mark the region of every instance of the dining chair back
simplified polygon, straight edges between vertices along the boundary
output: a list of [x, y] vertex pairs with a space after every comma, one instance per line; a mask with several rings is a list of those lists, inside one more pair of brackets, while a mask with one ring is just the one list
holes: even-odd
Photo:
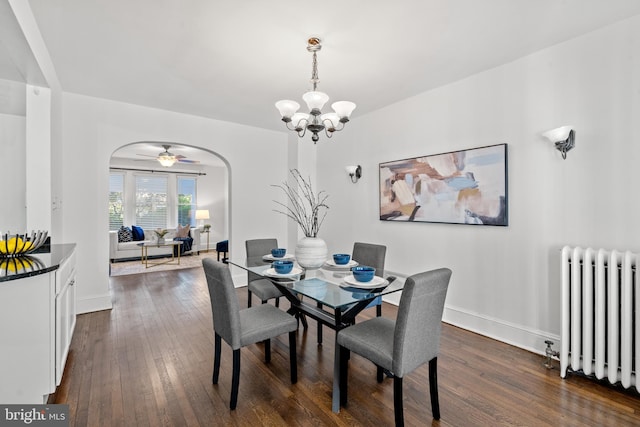
[[352, 259], [358, 262], [360, 265], [364, 265], [374, 267], [376, 270], [375, 276], [384, 277], [384, 273], [386, 250], [386, 246], [382, 245], [368, 243], [356, 242], [353, 244]]
[[[374, 267], [376, 270], [375, 276], [384, 277], [384, 273], [386, 252], [386, 246], [377, 244], [355, 242], [353, 247], [352, 258], [357, 261], [360, 265], [364, 265]], [[367, 307], [368, 308], [375, 306], [376, 308], [376, 316], [379, 317], [382, 315], [382, 298], [378, 297], [371, 302]]]
[[[275, 306], [279, 307], [279, 298], [283, 295], [271, 282], [271, 281], [248, 271], [248, 307], [252, 306], [252, 294], [255, 294], [264, 305], [270, 299], [275, 298]], [[264, 238], [262, 239], [253, 239], [245, 241], [246, 253], [246, 265], [249, 267], [264, 265], [263, 256], [270, 253], [271, 249], [278, 248], [278, 241], [274, 238]]]
[[397, 316], [395, 321], [380, 316], [346, 328], [338, 332], [337, 341], [340, 358], [340, 376], [341, 404], [347, 405], [348, 358], [351, 351], [370, 360], [394, 379], [394, 407], [396, 426], [404, 426], [402, 388], [403, 377], [425, 363], [429, 363], [429, 374], [430, 392], [433, 418], [439, 420], [440, 416], [437, 383], [437, 357], [439, 350], [442, 318], [447, 290], [452, 272], [446, 267], [410, 276], [406, 279], [399, 304]]
[[235, 289], [228, 265], [206, 257], [202, 262], [207, 282], [210, 298], [213, 320], [214, 338], [214, 355], [213, 384], [217, 384], [220, 370], [221, 343], [222, 339], [233, 349], [233, 364], [230, 409], [236, 409], [240, 372], [240, 348], [259, 342], [264, 342], [265, 348], [265, 363], [270, 362], [271, 356], [270, 339], [289, 332], [289, 347], [291, 379], [292, 384], [297, 382], [296, 338], [297, 322], [295, 318], [281, 310], [269, 304], [264, 304], [253, 308], [240, 309]]

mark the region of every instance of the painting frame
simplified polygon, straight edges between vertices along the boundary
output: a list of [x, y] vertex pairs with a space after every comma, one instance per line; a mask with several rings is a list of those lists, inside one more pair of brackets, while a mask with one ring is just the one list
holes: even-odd
[[413, 222], [505, 226], [509, 226], [508, 203], [508, 145], [504, 143], [379, 163], [379, 220], [387, 222]]

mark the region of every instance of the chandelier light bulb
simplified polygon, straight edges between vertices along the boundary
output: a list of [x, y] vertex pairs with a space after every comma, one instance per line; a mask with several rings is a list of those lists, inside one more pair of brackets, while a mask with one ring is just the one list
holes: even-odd
[[319, 112], [323, 108], [325, 103], [329, 100], [329, 96], [323, 92], [315, 91], [310, 91], [303, 94], [303, 99], [306, 103], [310, 111], [318, 110]]
[[294, 101], [290, 100], [281, 100], [275, 103], [276, 108], [280, 111], [281, 116], [284, 118], [291, 118], [297, 111], [300, 107], [300, 104]]
[[291, 122], [292, 126], [296, 129], [300, 129], [301, 130], [305, 128], [309, 121], [309, 117], [310, 115], [306, 113], [302, 113], [298, 112], [300, 113], [295, 113], [291, 118]]
[[348, 101], [339, 101], [333, 103], [332, 106], [333, 109], [340, 118], [349, 118], [353, 111], [357, 107], [355, 103]]
[[340, 119], [338, 115], [339, 114], [333, 113], [322, 114], [321, 119], [322, 123], [325, 124], [326, 127], [328, 131], [332, 132], [338, 127], [340, 123]]

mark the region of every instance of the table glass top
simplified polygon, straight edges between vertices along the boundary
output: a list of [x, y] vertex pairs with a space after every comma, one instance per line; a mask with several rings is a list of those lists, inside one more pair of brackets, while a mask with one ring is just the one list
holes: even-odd
[[242, 269], [270, 279], [278, 281], [281, 285], [291, 289], [298, 294], [305, 296], [334, 309], [345, 307], [364, 299], [371, 299], [403, 289], [401, 283], [393, 282], [384, 288], [386, 283], [381, 285], [384, 289], [362, 289], [354, 287], [345, 282], [345, 278], [351, 274], [349, 270], [337, 270], [321, 269], [304, 271], [304, 277], [282, 278], [269, 277], [264, 274], [271, 268], [271, 263], [247, 268], [244, 261], [238, 262], [228, 261], [233, 265]]

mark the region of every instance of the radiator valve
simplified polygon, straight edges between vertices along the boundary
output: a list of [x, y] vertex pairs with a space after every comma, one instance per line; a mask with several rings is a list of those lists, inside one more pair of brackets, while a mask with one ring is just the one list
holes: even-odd
[[553, 350], [551, 346], [555, 343], [554, 342], [550, 340], [545, 340], [545, 342], [547, 346], [545, 350], [546, 359], [544, 365], [547, 369], [553, 369], [552, 360], [553, 357], [559, 357], [560, 353], [557, 351]]

